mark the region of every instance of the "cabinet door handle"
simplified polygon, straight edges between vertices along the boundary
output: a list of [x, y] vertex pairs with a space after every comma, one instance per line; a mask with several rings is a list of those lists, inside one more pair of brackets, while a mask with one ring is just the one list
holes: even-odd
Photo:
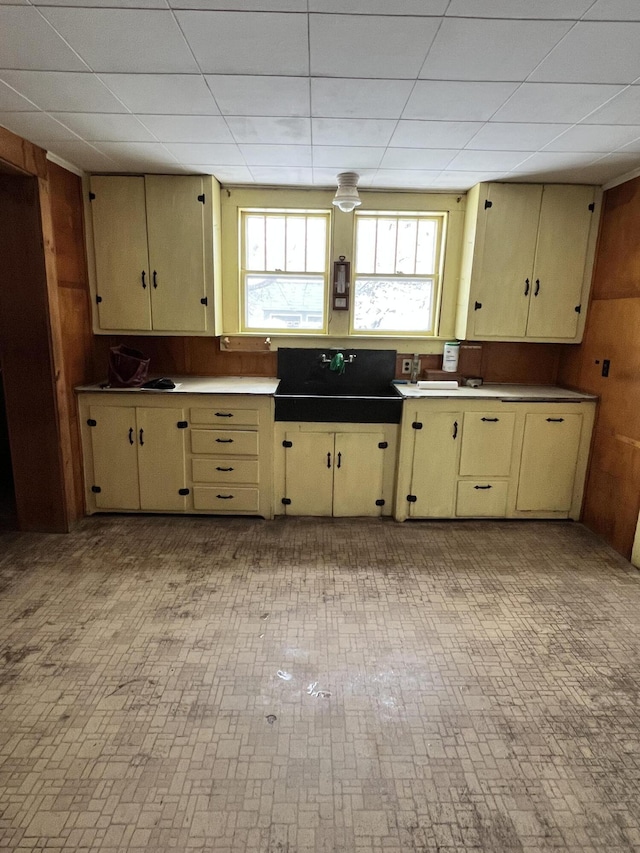
[[140, 446], [144, 446], [144, 442], [143, 438], [144, 432], [143, 428], [140, 428], [139, 433], [139, 440]]
[[560, 423], [564, 422], [564, 418], [552, 418], [550, 417], [546, 419], [546, 421], [552, 423]]
[[223, 500], [233, 499], [233, 495], [221, 495], [219, 494], [215, 496], [218, 497], [216, 498]]
[[529, 293], [530, 289], [530, 281], [527, 277], [527, 279], [525, 279], [525, 289], [524, 294], [526, 297]]
[[233, 443], [234, 440], [232, 439], [223, 439], [217, 438], [215, 441], [218, 443]]
[[157, 284], [157, 273], [154, 269], [152, 276], [152, 280], [153, 288], [156, 289], [158, 285]]
[[146, 280], [146, 272], [143, 270], [141, 273], [141, 278], [142, 288], [146, 290], [147, 285]]
[[536, 279], [535, 285], [536, 284], [534, 292], [534, 297], [537, 297], [540, 291], [540, 280]]
[[459, 422], [455, 421], [453, 427], [453, 431], [452, 438], [456, 440], [458, 433], [458, 423]]
[[217, 417], [228, 418], [232, 418], [234, 414], [230, 413], [226, 413], [216, 412], [215, 415]]
[[481, 420], [483, 422], [498, 422], [499, 420], [499, 418], [492, 418], [482, 417]]
[[129, 432], [128, 434], [130, 446], [134, 444], [134, 440], [133, 435], [134, 431], [133, 428], [129, 428]]
[[327, 468], [331, 468], [331, 454], [329, 451], [327, 454]]
[[234, 470], [234, 468], [232, 467], [228, 467], [226, 468], [217, 466], [216, 469], [217, 471], [224, 472], [230, 472]]
[[486, 485], [482, 486], [480, 485], [476, 485], [475, 484], [474, 489], [479, 490], [485, 490], [490, 489], [493, 487], [490, 485]]
[[339, 452], [337, 456], [337, 468], [340, 468], [341, 466], [341, 452]]

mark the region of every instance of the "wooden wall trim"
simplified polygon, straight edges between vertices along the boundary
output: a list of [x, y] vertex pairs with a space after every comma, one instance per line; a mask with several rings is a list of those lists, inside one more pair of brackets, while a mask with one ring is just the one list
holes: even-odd
[[0, 159], [27, 174], [42, 178], [47, 177], [47, 163], [45, 150], [1, 127], [0, 128]]

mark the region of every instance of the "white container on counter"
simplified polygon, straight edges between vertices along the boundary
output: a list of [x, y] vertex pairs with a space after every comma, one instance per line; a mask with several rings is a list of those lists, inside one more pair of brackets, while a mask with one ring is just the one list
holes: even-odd
[[456, 373], [458, 366], [460, 343], [457, 341], [449, 341], [444, 344], [442, 368], [442, 371]]

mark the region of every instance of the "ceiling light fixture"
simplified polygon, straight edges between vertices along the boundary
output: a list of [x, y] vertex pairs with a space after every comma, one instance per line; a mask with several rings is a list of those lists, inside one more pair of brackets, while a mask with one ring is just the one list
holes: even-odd
[[338, 187], [332, 203], [336, 206], [343, 212], [350, 212], [362, 203], [358, 193], [357, 186], [359, 175], [354, 172], [344, 172], [337, 175]]

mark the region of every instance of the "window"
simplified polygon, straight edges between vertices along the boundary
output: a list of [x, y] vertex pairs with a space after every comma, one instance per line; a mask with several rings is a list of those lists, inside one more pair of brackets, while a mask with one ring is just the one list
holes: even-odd
[[284, 331], [289, 330], [325, 332], [327, 325], [327, 276], [329, 248], [328, 244], [330, 215], [329, 211], [243, 210], [241, 214], [241, 265], [243, 330], [248, 331]]
[[360, 334], [391, 333], [435, 334], [437, 308], [440, 292], [442, 245], [444, 238], [446, 214], [357, 211], [355, 217], [356, 223], [352, 331]]

